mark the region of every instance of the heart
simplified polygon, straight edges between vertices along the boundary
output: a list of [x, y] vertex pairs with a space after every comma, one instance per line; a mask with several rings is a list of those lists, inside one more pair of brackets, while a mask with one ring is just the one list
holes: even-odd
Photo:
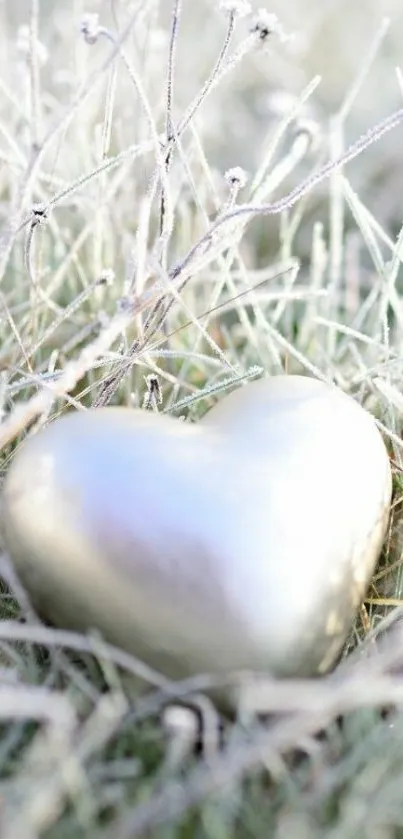
[[371, 415], [337, 388], [306, 376], [277, 376], [253, 382], [224, 397], [197, 425], [147, 411], [111, 407], [67, 414], [25, 442], [16, 455], [5, 482], [2, 500], [3, 537], [19, 576], [41, 616], [62, 627], [100, 630], [104, 638], [130, 651], [172, 678], [207, 672], [220, 674], [237, 669], [258, 670], [278, 676], [309, 676], [326, 672], [337, 660], [376, 563], [386, 530], [391, 496], [391, 472], [386, 449]]

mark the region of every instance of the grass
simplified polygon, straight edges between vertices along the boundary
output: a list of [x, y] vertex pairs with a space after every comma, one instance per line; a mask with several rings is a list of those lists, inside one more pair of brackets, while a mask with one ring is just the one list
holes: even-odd
[[[188, 752], [188, 735], [172, 737], [160, 680], [125, 653], [98, 640], [39, 625], [3, 554], [0, 635], [0, 834], [3, 839], [63, 839], [69, 837], [191, 839], [267, 838], [386, 839], [403, 836], [403, 704], [401, 636], [403, 501], [401, 268], [403, 237], [400, 197], [403, 75], [398, 66], [403, 21], [399, 3], [388, 2], [391, 20], [380, 19], [375, 2], [356, 10], [337, 4], [289, 3], [280, 22], [269, 16], [277, 2], [251, 19], [242, 3], [141, 2], [61, 3], [3, 1], [0, 5], [0, 436], [3, 476], [24, 437], [66, 410], [108, 404], [140, 405], [196, 420], [227, 389], [261, 373], [306, 372], [337, 383], [374, 413], [390, 452], [394, 473], [394, 502], [389, 532], [378, 567], [337, 671], [320, 681], [251, 687], [250, 705], [260, 704], [270, 716], [270, 725], [252, 722], [246, 705], [236, 720], [224, 721], [224, 748], [216, 750], [217, 718], [202, 678], [171, 688], [178, 697], [191, 693], [202, 725], [198, 753]], [[140, 672], [148, 689], [133, 703], [126, 676]]]

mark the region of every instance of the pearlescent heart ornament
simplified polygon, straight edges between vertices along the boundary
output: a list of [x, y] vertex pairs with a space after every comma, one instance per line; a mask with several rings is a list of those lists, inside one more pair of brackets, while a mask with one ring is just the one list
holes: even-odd
[[259, 670], [276, 675], [308, 676], [327, 671], [337, 659], [377, 561], [387, 525], [391, 494], [391, 473], [386, 448], [371, 416], [341, 390], [305, 376], [279, 376], [250, 383], [224, 398], [196, 425], [145, 411], [122, 408], [105, 408], [67, 414], [30, 438], [17, 453], [6, 479], [2, 499], [3, 536], [17, 571], [39, 613], [56, 625], [84, 630], [97, 628], [104, 638], [133, 653], [171, 678], [206, 672], [218, 674], [235, 669]]

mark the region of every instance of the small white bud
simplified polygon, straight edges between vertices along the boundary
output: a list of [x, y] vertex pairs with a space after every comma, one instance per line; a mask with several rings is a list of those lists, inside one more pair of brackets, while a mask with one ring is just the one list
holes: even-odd
[[234, 167], [227, 170], [224, 176], [228, 184], [232, 187], [236, 186], [239, 189], [243, 188], [246, 184], [248, 179], [247, 173], [240, 167]]
[[80, 30], [87, 44], [92, 45], [96, 43], [100, 34], [99, 17], [98, 13], [88, 13], [83, 16], [80, 27]]
[[97, 285], [102, 286], [110, 286], [113, 284], [115, 277], [114, 271], [111, 269], [103, 269], [100, 274], [97, 280]]
[[222, 12], [228, 15], [234, 15], [239, 18], [244, 17], [251, 13], [251, 6], [248, 0], [220, 0], [219, 7]]
[[251, 28], [251, 32], [256, 33], [261, 41], [266, 41], [272, 34], [279, 38], [280, 42], [288, 41], [289, 37], [285, 32], [281, 23], [276, 14], [267, 12], [265, 9], [259, 9], [254, 16]]

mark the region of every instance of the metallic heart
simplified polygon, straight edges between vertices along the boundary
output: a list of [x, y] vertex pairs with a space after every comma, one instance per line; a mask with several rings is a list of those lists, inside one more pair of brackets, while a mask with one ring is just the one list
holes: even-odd
[[18, 451], [5, 482], [2, 501], [3, 536], [18, 573], [40, 614], [57, 625], [85, 630], [97, 627], [107, 639], [136, 654], [172, 678], [202, 672], [220, 673], [240, 668], [255, 669], [279, 675], [311, 675], [327, 671], [338, 657], [379, 556], [387, 524], [391, 494], [391, 474], [387, 452], [371, 415], [338, 389], [307, 377], [279, 376], [249, 384], [225, 397], [196, 425], [141, 410], [110, 408], [70, 413], [33, 436]]

